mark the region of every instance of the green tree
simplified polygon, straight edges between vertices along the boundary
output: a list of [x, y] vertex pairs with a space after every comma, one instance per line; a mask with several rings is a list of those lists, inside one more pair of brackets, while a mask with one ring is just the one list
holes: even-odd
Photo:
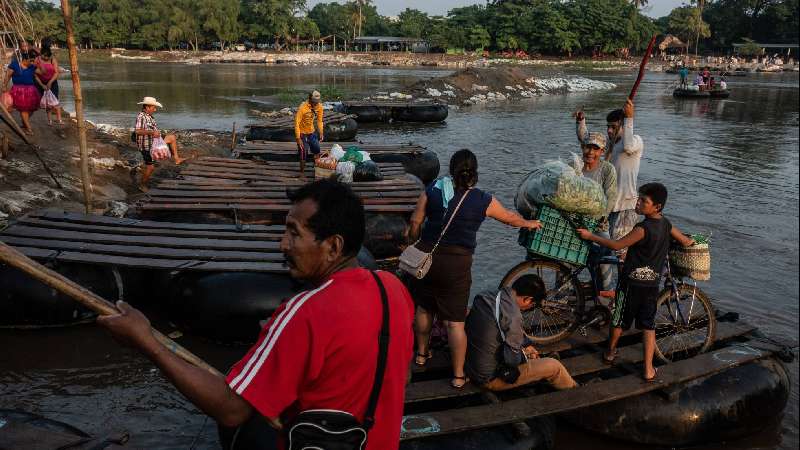
[[222, 44], [222, 48], [225, 48], [226, 44], [234, 41], [239, 38], [239, 25], [237, 20], [240, 12], [240, 5], [239, 0], [201, 0], [197, 2], [197, 8], [202, 19], [202, 29], [213, 36]]
[[690, 42], [693, 38], [695, 41], [695, 53], [698, 53], [699, 39], [710, 36], [710, 27], [702, 18], [700, 9], [696, 7], [684, 6], [672, 10], [669, 16], [669, 32], [677, 36], [686, 42]]
[[399, 30], [403, 37], [423, 38], [422, 37], [429, 24], [429, 18], [426, 13], [414, 9], [407, 8], [399, 14]]
[[483, 49], [487, 47], [491, 44], [491, 37], [488, 31], [483, 26], [479, 25], [475, 25], [470, 28], [468, 41], [469, 45], [473, 50], [478, 49]]
[[176, 0], [175, 4], [171, 9], [169, 30], [168, 28], [167, 38], [171, 46], [175, 46], [180, 42], [185, 41], [189, 43], [194, 51], [198, 51], [202, 38], [203, 30], [200, 16], [195, 11], [191, 6], [195, 2], [192, 0]]
[[31, 31], [32, 37], [37, 41], [47, 37], [56, 42], [65, 42], [66, 39], [63, 19], [60, 8], [56, 8], [53, 3], [43, 0], [34, 0], [25, 2], [25, 6], [30, 14], [33, 28]]

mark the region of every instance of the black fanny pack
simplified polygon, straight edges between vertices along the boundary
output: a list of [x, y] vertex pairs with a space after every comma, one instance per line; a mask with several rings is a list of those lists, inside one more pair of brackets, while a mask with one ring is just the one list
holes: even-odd
[[389, 335], [389, 312], [388, 299], [384, 286], [375, 272], [371, 272], [379, 288], [383, 309], [376, 374], [362, 424], [353, 415], [344, 411], [323, 409], [309, 410], [299, 413], [285, 429], [288, 450], [363, 450], [366, 446], [368, 433], [374, 423], [374, 415], [383, 381], [388, 353]]

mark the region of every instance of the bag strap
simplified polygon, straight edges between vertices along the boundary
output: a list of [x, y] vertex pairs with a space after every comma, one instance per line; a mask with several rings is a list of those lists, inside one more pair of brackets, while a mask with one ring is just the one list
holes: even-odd
[[446, 232], [453, 220], [461, 206], [463, 202], [472, 189], [473, 188], [468, 188], [467, 190], [459, 201], [450, 218], [444, 228], [443, 228], [441, 233], [430, 253], [432, 254], [436, 249], [443, 238]]
[[495, 299], [495, 317], [498, 328], [502, 338], [505, 343], [506, 338], [502, 328], [500, 324], [500, 299], [502, 291], [502, 289], [497, 295]]
[[388, 357], [389, 337], [389, 312], [388, 297], [384, 286], [379, 277], [375, 271], [371, 271], [380, 291], [382, 306], [382, 323], [379, 338], [379, 347], [376, 371], [372, 389], [364, 416], [363, 425], [365, 430], [369, 431], [375, 423], [374, 415], [382, 386]]

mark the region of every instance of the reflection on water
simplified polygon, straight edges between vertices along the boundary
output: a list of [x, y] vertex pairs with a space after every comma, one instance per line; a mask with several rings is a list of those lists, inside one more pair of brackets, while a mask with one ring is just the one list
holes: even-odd
[[[666, 215], [683, 230], [712, 233], [713, 279], [701, 285], [721, 308], [735, 310], [773, 336], [796, 345], [798, 321], [798, 143], [798, 74], [767, 74], [731, 79], [732, 96], [726, 100], [675, 99], [670, 95], [674, 76], [649, 72], [637, 96], [635, 130], [646, 142], [639, 182], [660, 181], [670, 189]], [[94, 430], [110, 425], [129, 427], [141, 448], [186, 448], [200, 432], [196, 448], [214, 448], [215, 430], [208, 424], [203, 428], [203, 416], [179, 397], [146, 363], [99, 339], [77, 340], [75, 330], [51, 335], [85, 351], [54, 361], [43, 354], [42, 342], [27, 347], [19, 338], [16, 352], [0, 360], [0, 367], [12, 367], [0, 373], [3, 392], [21, 392], [1, 399], [0, 407], [36, 405], [34, 410]], [[195, 66], [119, 63], [81, 66], [89, 119], [128, 127], [136, 112], [135, 102], [145, 95], [157, 96], [167, 107], [157, 116], [162, 127], [230, 129], [230, 122], [247, 123], [247, 112], [254, 104], [273, 105], [275, 93], [287, 86], [305, 90], [327, 83], [353, 95], [392, 89], [425, 76], [445, 75], [446, 70], [348, 69], [238, 65]], [[480, 186], [510, 206], [519, 181], [537, 163], [579, 152], [570, 112], [584, 106], [590, 129], [603, 132], [607, 110], [622, 105], [634, 74], [594, 73], [588, 76], [620, 85], [613, 91], [542, 97], [523, 102], [452, 111], [446, 123], [424, 126], [404, 124], [364, 126], [358, 138], [370, 142], [417, 142], [439, 153], [445, 170], [451, 153], [466, 146], [477, 153], [480, 165]], [[516, 231], [489, 220], [480, 230], [473, 274], [474, 292], [495, 287], [506, 271], [524, 256], [516, 241]], [[740, 449], [798, 447], [798, 363], [791, 365], [792, 395], [782, 425], [730, 447]], [[557, 448], [633, 449], [638, 447], [585, 435], [562, 427]], [[226, 367], [241, 351], [195, 343], [188, 346]], [[0, 343], [15, 336], [2, 331]]]

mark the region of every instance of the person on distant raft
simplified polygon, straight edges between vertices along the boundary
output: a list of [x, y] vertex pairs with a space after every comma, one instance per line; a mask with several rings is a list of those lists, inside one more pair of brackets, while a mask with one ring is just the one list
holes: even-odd
[[704, 90], [705, 86], [705, 83], [702, 75], [699, 71], [698, 73], [694, 80], [694, 85], [697, 86], [700, 91]]
[[[605, 157], [615, 167], [617, 180], [617, 192], [616, 199], [611, 207], [608, 220], [609, 224], [609, 233], [612, 239], [618, 240], [627, 235], [633, 228], [639, 220], [639, 215], [635, 212], [637, 197], [637, 181], [641, 158], [644, 150], [643, 140], [640, 136], [633, 133], [634, 103], [628, 98], [623, 109], [612, 110], [607, 116], [607, 133], [609, 140], [606, 146]], [[576, 115], [576, 128], [578, 139], [582, 144], [587, 134], [585, 115], [580, 110]], [[620, 256], [624, 258], [624, 249], [620, 249]]]
[[683, 90], [687, 88], [687, 82], [689, 74], [689, 70], [687, 67], [683, 66], [678, 71], [680, 78], [680, 86]]
[[594, 234], [585, 229], [577, 230], [582, 239], [591, 241], [614, 250], [629, 248], [628, 254], [621, 271], [613, 309], [608, 350], [603, 354], [603, 361], [607, 364], [612, 364], [618, 353], [616, 348], [623, 331], [629, 329], [635, 320], [637, 329], [642, 330], [644, 370], [643, 379], [648, 382], [656, 380], [657, 373], [653, 363], [656, 342], [654, 325], [661, 274], [667, 257], [671, 239], [686, 247], [693, 245], [694, 241], [685, 235], [667, 219], [663, 215], [663, 210], [667, 200], [668, 193], [666, 187], [659, 183], [648, 183], [638, 189], [639, 196], [636, 202], [636, 211], [645, 216], [645, 220], [637, 224], [632, 231], [620, 239], [607, 239]]
[[171, 152], [175, 164], [180, 164], [186, 159], [180, 157], [178, 151], [178, 145], [176, 136], [172, 134], [168, 134], [162, 138], [161, 133], [153, 116], [158, 108], [163, 107], [154, 97], [144, 97], [142, 101], [136, 103], [142, 107], [141, 111], [137, 116], [134, 130], [137, 145], [142, 155], [145, 167], [144, 168], [139, 186], [140, 190], [145, 191], [148, 189], [148, 182], [155, 168], [151, 152], [154, 147], [154, 142], [158, 145], [157, 139], [163, 139], [163, 143], [167, 145]]
[[321, 94], [315, 90], [309, 94], [307, 101], [302, 103], [298, 108], [295, 118], [295, 135], [300, 161], [300, 174], [302, 179], [304, 175], [306, 158], [309, 153], [314, 155], [315, 160], [320, 151], [320, 144], [324, 139], [324, 133], [323, 116], [324, 112], [321, 102]]

